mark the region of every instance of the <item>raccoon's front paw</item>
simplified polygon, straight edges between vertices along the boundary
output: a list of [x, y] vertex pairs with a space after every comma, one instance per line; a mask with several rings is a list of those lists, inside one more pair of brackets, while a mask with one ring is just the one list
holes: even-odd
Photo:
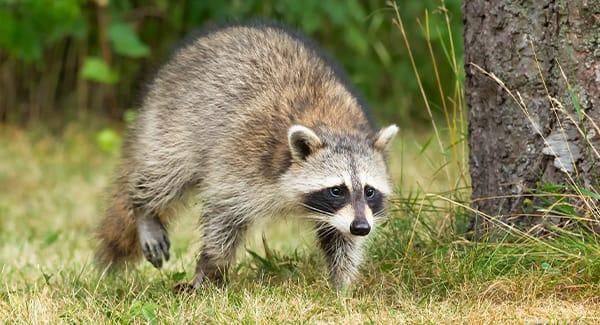
[[167, 232], [161, 222], [156, 218], [148, 218], [138, 223], [138, 229], [140, 244], [145, 257], [155, 268], [161, 268], [163, 264], [163, 261], [168, 261], [170, 257], [169, 251], [170, 247], [170, 243]]
[[189, 282], [183, 282], [179, 283], [174, 286], [173, 291], [177, 294], [188, 294], [197, 292], [202, 287], [205, 282], [205, 278], [203, 274], [201, 273], [200, 273], [195, 275], [194, 279], [191, 283]]
[[219, 275], [212, 278], [208, 278], [203, 272], [200, 272], [195, 275], [193, 282], [182, 282], [175, 285], [173, 289], [174, 293], [179, 294], [188, 294], [197, 292], [207, 285], [214, 285], [221, 288], [224, 287], [225, 283], [223, 277]]
[[183, 282], [176, 284], [173, 288], [173, 292], [176, 294], [192, 294], [198, 291], [198, 288], [195, 287], [193, 283]]

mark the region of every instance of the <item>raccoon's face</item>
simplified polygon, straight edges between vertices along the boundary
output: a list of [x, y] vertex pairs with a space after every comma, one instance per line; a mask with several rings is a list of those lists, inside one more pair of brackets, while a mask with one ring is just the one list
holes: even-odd
[[292, 165], [282, 177], [282, 190], [289, 197], [299, 202], [307, 217], [332, 227], [343, 233], [356, 236], [367, 236], [375, 225], [377, 218], [383, 214], [386, 198], [391, 192], [384, 156], [385, 150], [399, 129], [394, 125], [384, 128], [372, 139], [365, 139], [364, 135], [342, 135], [330, 133], [326, 131], [314, 131], [301, 125], [293, 125], [288, 132], [288, 142], [292, 157]]

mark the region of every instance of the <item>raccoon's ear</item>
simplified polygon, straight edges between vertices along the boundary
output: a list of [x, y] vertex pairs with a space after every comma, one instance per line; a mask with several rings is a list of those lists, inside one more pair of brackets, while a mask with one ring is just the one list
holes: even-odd
[[384, 128], [379, 131], [375, 137], [373, 145], [374, 145], [374, 148], [380, 151], [384, 151], [387, 150], [393, 139], [396, 135], [399, 129], [396, 125], [393, 124]]
[[294, 125], [289, 128], [288, 133], [288, 144], [293, 158], [299, 160], [304, 160], [308, 156], [323, 146], [323, 144], [319, 137], [310, 129], [306, 127], [299, 125]]

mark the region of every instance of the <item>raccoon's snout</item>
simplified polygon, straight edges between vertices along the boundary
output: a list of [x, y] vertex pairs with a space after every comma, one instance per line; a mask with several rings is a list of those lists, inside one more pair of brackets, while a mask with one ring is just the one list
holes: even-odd
[[366, 219], [356, 219], [351, 223], [350, 228], [350, 232], [352, 235], [361, 236], [365, 236], [370, 233], [371, 228], [369, 224]]

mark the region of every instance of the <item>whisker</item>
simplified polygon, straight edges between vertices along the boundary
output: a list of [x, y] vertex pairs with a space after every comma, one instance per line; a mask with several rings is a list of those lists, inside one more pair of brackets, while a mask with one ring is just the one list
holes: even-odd
[[324, 232], [320, 233], [321, 236], [327, 236], [336, 231], [338, 230], [334, 227], [330, 225], [326, 224], [320, 224], [316, 229], [317, 232], [322, 231]]
[[303, 215], [302, 218], [321, 223], [328, 223], [329, 219], [330, 220], [329, 216], [324, 215], [320, 213], [316, 212], [318, 214], [313, 214]]
[[313, 215], [309, 215], [304, 217], [307, 219], [322, 222], [327, 222], [327, 219], [321, 216]]
[[302, 203], [301, 204], [301, 205], [314, 212], [315, 212], [329, 216], [334, 216], [334, 214], [326, 211], [321, 210], [315, 207]]
[[379, 211], [373, 215], [374, 218], [381, 217], [381, 216], [386, 214], [387, 210], [388, 209], [383, 209]]

